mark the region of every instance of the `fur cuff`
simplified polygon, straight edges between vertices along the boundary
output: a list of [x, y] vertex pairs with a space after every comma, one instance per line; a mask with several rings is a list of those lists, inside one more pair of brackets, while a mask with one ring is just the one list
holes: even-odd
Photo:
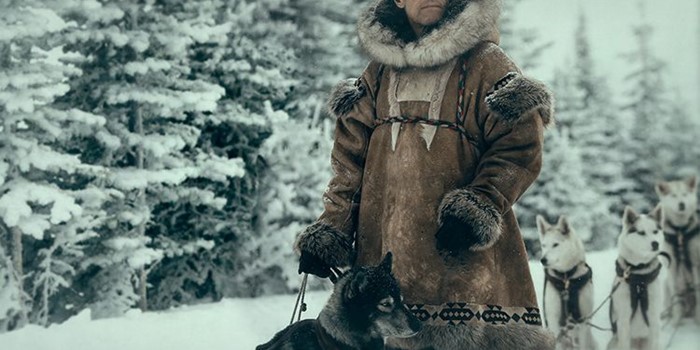
[[545, 127], [551, 127], [554, 123], [553, 96], [551, 92], [543, 83], [536, 80], [527, 78], [515, 72], [511, 72], [497, 82], [486, 97], [486, 102], [490, 110], [494, 112], [504, 120], [514, 122], [518, 120], [523, 116], [536, 111], [540, 112]]
[[342, 81], [335, 86], [331, 92], [327, 105], [329, 113], [338, 117], [345, 115], [352, 109], [355, 103], [366, 94], [366, 88], [362, 83], [361, 79], [348, 79]]
[[473, 230], [472, 234], [476, 235], [477, 243], [470, 249], [476, 251], [483, 250], [492, 246], [500, 236], [502, 231], [502, 217], [496, 208], [486, 200], [471, 190], [467, 189], [456, 189], [446, 194], [439, 207], [438, 220], [438, 224], [442, 225], [445, 217], [450, 216], [454, 217], [471, 226]]
[[303, 251], [313, 254], [329, 265], [335, 267], [342, 267], [350, 265], [350, 261], [352, 248], [352, 244], [343, 233], [326, 223], [321, 221], [317, 221], [309, 226], [298, 236], [294, 245], [295, 251], [299, 254]]

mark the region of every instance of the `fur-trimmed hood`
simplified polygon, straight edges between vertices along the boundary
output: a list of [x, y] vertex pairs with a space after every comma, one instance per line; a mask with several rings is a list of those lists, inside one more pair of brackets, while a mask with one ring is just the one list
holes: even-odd
[[415, 37], [403, 11], [397, 8], [393, 0], [376, 0], [369, 8], [362, 13], [358, 22], [358, 30], [359, 42], [370, 58], [383, 64], [395, 67], [430, 67], [442, 64], [467, 51], [481, 42], [486, 41], [498, 43], [498, 18], [500, 14], [501, 0], [448, 0], [443, 18], [436, 25], [427, 29], [425, 34], [419, 38]]

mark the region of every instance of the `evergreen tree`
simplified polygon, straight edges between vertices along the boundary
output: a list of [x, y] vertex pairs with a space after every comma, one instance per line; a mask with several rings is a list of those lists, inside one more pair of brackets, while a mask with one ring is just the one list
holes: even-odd
[[67, 141], [84, 134], [92, 134], [101, 129], [106, 121], [102, 117], [59, 105], [54, 102], [68, 91], [67, 79], [80, 74], [80, 70], [53, 57], [55, 50], [65, 43], [58, 33], [69, 25], [53, 11], [36, 2], [3, 1], [0, 22], [4, 27], [0, 36], [0, 112], [3, 116], [0, 132], [0, 213], [4, 230], [12, 235], [11, 239], [3, 238], [2, 242], [11, 242], [13, 267], [10, 274], [19, 290], [16, 295], [26, 300], [20, 300], [19, 320], [8, 320], [19, 327], [28, 320], [46, 326], [52, 297], [69, 286], [84, 248], [79, 244], [93, 234], [93, 213], [84, 210], [79, 192], [86, 182], [104, 175], [103, 168], [85, 164], [67, 145]]
[[654, 53], [651, 46], [653, 29], [644, 16], [643, 8], [641, 22], [632, 28], [636, 42], [636, 48], [625, 56], [631, 70], [626, 76], [627, 86], [623, 108], [625, 122], [631, 124], [626, 154], [630, 156], [626, 160], [624, 165], [626, 177], [633, 180], [635, 184], [623, 193], [623, 202], [643, 211], [651, 208], [657, 199], [654, 190], [654, 183], [664, 177], [664, 172], [673, 165], [668, 161], [674, 157], [673, 145], [675, 138], [670, 132], [672, 110], [669, 100], [664, 75], [665, 64]]
[[624, 145], [628, 137], [627, 125], [620, 118], [617, 107], [612, 100], [612, 95], [605, 78], [597, 74], [590, 47], [587, 30], [587, 21], [583, 11], [579, 17], [579, 24], [575, 36], [576, 58], [573, 70], [574, 88], [577, 101], [571, 114], [571, 129], [572, 145], [580, 150], [582, 163], [586, 165], [581, 169], [588, 185], [599, 194], [598, 204], [608, 208], [607, 214], [597, 218], [592, 240], [601, 248], [613, 243], [612, 239], [619, 230], [618, 223], [624, 207], [618, 198], [624, 190], [633, 184], [623, 177], [622, 165], [625, 159]]
[[537, 66], [542, 62], [541, 57], [546, 50], [553, 45], [553, 42], [542, 42], [538, 32], [535, 28], [524, 28], [515, 26], [514, 19], [517, 9], [517, 5], [524, 0], [509, 0], [503, 2], [501, 15], [499, 25], [500, 39], [500, 45], [509, 56], [513, 57], [521, 69], [526, 72]]
[[[133, 1], [108, 4], [78, 2], [75, 7], [63, 6], [66, 16], [81, 24], [67, 36], [71, 41], [70, 49], [83, 53], [87, 57], [80, 66], [91, 74], [73, 81], [72, 90], [66, 101], [87, 111], [102, 113], [109, 117], [108, 132], [114, 136], [109, 144], [95, 140], [89, 141], [100, 145], [103, 151], [93, 160], [110, 168], [106, 186], [119, 192], [107, 206], [118, 213], [106, 222], [86, 264], [98, 268], [91, 272], [95, 277], [87, 282], [96, 291], [92, 305], [94, 317], [112, 316], [125, 312], [138, 298], [141, 309], [147, 310], [148, 275], [161, 259], [212, 249], [214, 242], [200, 231], [191, 231], [186, 225], [198, 220], [198, 211], [221, 210], [226, 200], [207, 188], [206, 184], [227, 184], [230, 179], [244, 175], [243, 161], [198, 146], [202, 132], [202, 118], [218, 109], [218, 101], [225, 93], [225, 89], [216, 84], [194, 76], [190, 67], [191, 46], [218, 43], [225, 37], [229, 27], [204, 20], [200, 11], [193, 11], [188, 15], [175, 10], [177, 2], [145, 2]], [[191, 216], [182, 218], [182, 212], [189, 212]]]
[[[538, 179], [524, 195], [516, 206], [516, 211], [523, 226], [523, 233], [529, 252], [537, 252], [539, 247], [535, 221], [536, 214], [542, 215], [551, 222], [556, 220], [560, 215], [567, 215], [572, 225], [583, 240], [588, 241], [599, 238], [595, 229], [597, 221], [603, 216], [607, 215], [608, 208], [599, 202], [601, 196], [587, 182], [583, 174], [584, 164], [582, 160], [580, 149], [572, 145], [571, 139], [568, 128], [560, 128], [547, 132], [545, 141], [546, 151], [543, 156], [543, 165], [541, 173]], [[601, 242], [588, 242], [595, 246]]]

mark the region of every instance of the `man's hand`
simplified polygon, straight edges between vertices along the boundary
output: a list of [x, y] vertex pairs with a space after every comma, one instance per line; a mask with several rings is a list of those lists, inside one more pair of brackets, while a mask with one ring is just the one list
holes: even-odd
[[312, 254], [302, 250], [299, 262], [298, 274], [307, 273], [315, 275], [321, 278], [326, 278], [330, 276], [331, 272], [331, 267], [319, 258]]
[[443, 219], [443, 223], [436, 233], [436, 247], [438, 251], [446, 253], [451, 256], [455, 256], [473, 246], [477, 241], [472, 228], [469, 224], [462, 221], [452, 216], [448, 216]]

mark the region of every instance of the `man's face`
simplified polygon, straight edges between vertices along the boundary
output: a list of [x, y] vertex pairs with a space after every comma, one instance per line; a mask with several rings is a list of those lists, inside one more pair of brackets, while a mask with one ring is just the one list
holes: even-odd
[[404, 8], [408, 18], [411, 22], [424, 27], [432, 25], [439, 21], [442, 17], [444, 13], [447, 0], [394, 0], [398, 7]]

